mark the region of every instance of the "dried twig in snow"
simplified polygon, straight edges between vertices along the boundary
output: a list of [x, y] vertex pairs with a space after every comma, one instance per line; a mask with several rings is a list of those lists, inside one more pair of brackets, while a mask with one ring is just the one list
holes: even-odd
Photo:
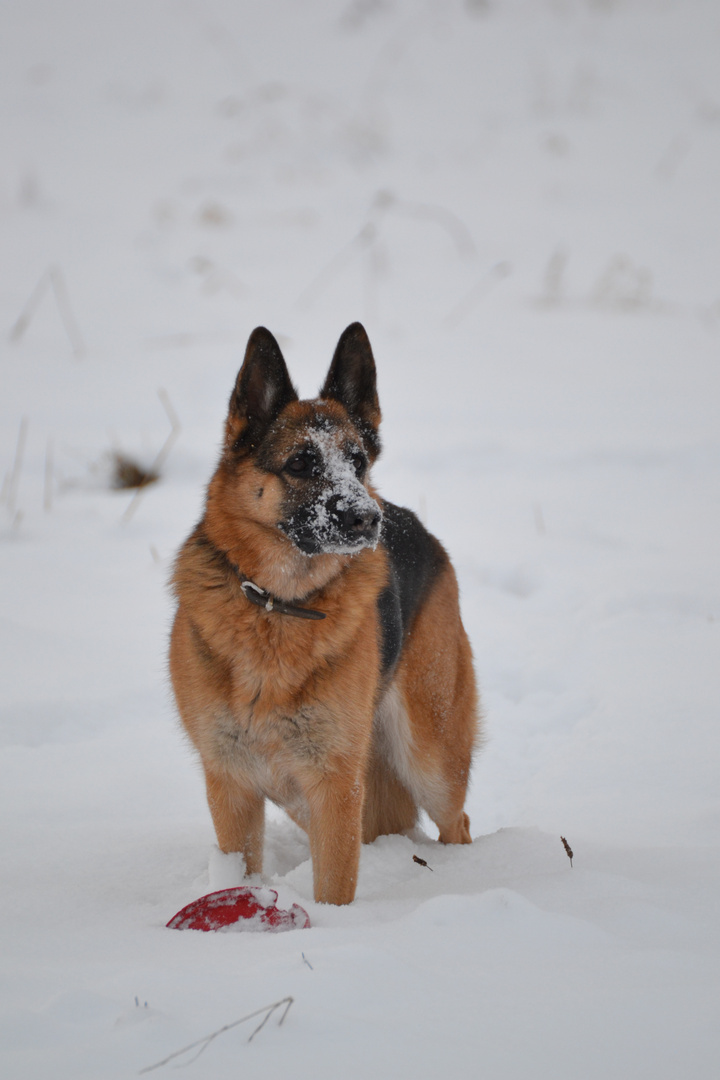
[[257, 1010], [231, 1023], [224, 1026], [207, 1036], [169, 1055], [164, 1059], [141, 1070], [139, 1075], [148, 1073], [167, 1064], [172, 1060], [198, 1048], [198, 1052], [187, 1064], [196, 1060], [215, 1038], [252, 1018], [265, 1014], [263, 1018], [247, 1040], [249, 1044], [276, 1011], [284, 1005], [285, 1008], [278, 1022], [278, 1026], [281, 1026], [294, 1000], [291, 995], [272, 1004]]
[[413, 854], [412, 858], [415, 863], [432, 871], [434, 869], [428, 865], [427, 861], [418, 856]]
[[[469, 229], [457, 215], [440, 205], [404, 202], [392, 192], [384, 189], [377, 192], [371, 204], [367, 219], [357, 234], [334, 255], [298, 297], [298, 304], [303, 305], [310, 303], [321, 293], [354, 258], [356, 253], [367, 251], [378, 256], [384, 218], [389, 214], [436, 224], [442, 228], [454, 243], [458, 256], [473, 257], [476, 253], [476, 247]], [[377, 273], [378, 265], [383, 266], [383, 258], [370, 263], [370, 277]]]
[[474, 309], [495, 286], [499, 282], [509, 276], [512, 272], [512, 267], [507, 261], [501, 261], [494, 265], [472, 289], [462, 297], [444, 317], [444, 323], [451, 327], [456, 325], [471, 313]]
[[561, 841], [568, 856], [570, 860], [571, 868], [572, 866], [573, 852], [566, 839], [561, 836]]
[[54, 473], [54, 447], [53, 440], [49, 438], [46, 446], [44, 480], [44, 491], [43, 504], [45, 512], [50, 512], [52, 508]]
[[5, 478], [3, 485], [0, 501], [4, 501], [10, 514], [14, 514], [18, 485], [21, 472], [29, 422], [28, 417], [22, 417], [20, 424], [14, 459], [12, 468]]
[[[158, 391], [158, 395], [167, 415], [171, 425], [171, 430], [145, 475], [157, 477], [181, 431], [181, 424], [165, 390], [161, 387]], [[146, 483], [138, 486], [122, 517], [122, 521], [127, 522], [135, 511], [140, 497], [148, 485]]]
[[10, 331], [9, 340], [14, 343], [22, 338], [48, 290], [52, 289], [60, 317], [76, 358], [81, 359], [86, 353], [85, 345], [71, 306], [64, 276], [60, 268], [52, 265], [40, 278], [19, 316]]

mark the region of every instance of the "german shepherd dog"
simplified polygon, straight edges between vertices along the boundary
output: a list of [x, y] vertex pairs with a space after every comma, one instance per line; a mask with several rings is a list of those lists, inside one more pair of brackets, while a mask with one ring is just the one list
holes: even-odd
[[469, 819], [463, 808], [479, 723], [471, 649], [460, 618], [456, 577], [444, 549], [411, 512], [381, 499], [370, 483], [369, 470], [378, 455], [380, 414], [373, 354], [364, 328], [357, 322], [343, 332], [319, 398], [299, 401], [275, 337], [263, 327], [253, 332], [231, 397], [220, 461], [208, 487], [204, 516], [180, 550], [172, 579], [178, 606], [171, 638], [170, 671], [180, 717], [204, 767], [210, 809], [221, 851], [242, 853], [248, 876], [262, 871], [265, 798], [282, 807], [310, 836], [315, 901], [347, 905], [355, 896], [361, 842], [412, 829], [421, 806], [437, 825], [441, 843], [470, 843]]

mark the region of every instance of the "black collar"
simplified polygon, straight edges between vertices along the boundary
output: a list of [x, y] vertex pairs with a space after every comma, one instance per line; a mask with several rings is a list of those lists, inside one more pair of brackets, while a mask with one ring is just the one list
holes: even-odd
[[263, 608], [266, 612], [286, 615], [309, 620], [321, 620], [326, 618], [326, 613], [313, 609], [304, 607], [279, 599], [253, 582], [242, 573], [237, 566], [222, 549], [218, 548], [205, 534], [204, 529], [200, 528], [196, 534], [199, 543], [212, 549], [214, 556], [239, 578], [242, 591], [247, 600], [256, 606]]
[[319, 620], [326, 618], [326, 613], [313, 609], [303, 607], [280, 600], [248, 579], [231, 563], [241, 582], [241, 588], [247, 600], [253, 604], [263, 608], [266, 612], [288, 615], [304, 619]]

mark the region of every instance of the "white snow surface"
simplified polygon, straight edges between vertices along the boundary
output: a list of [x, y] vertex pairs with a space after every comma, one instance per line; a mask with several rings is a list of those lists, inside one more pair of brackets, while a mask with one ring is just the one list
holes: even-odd
[[[5, 0], [0, 17], [0, 413], [0, 748], [2, 821], [1, 1074], [9, 1078], [123, 1079], [267, 1004], [294, 997], [282, 1027], [276, 1013], [249, 1044], [255, 1019], [223, 1032], [182, 1073], [189, 1077], [623, 1078], [711, 1078], [720, 1068], [719, 770], [720, 516], [720, 5], [709, 0], [246, 0]], [[166, 584], [174, 553], [196, 520], [220, 443], [224, 411], [250, 330], [263, 323], [277, 336], [303, 395], [318, 391], [343, 327], [359, 318], [368, 330], [378, 364], [385, 450], [373, 476], [384, 497], [416, 509], [453, 555], [484, 700], [487, 736], [467, 798], [474, 844], [443, 848], [429, 822], [415, 837], [386, 837], [363, 849], [356, 902], [346, 909], [313, 904], [307, 839], [277, 810], [269, 816], [264, 883], [308, 910], [313, 928], [286, 934], [207, 934], [164, 929], [174, 912], [207, 891], [240, 883], [241, 863], [216, 851], [200, 773], [175, 719], [164, 661], [173, 605]], [[120, 450], [150, 465], [171, 431], [166, 399], [182, 424], [156, 483], [137, 498], [108, 488], [109, 453]], [[149, 1074], [165, 1076], [187, 1056]]]

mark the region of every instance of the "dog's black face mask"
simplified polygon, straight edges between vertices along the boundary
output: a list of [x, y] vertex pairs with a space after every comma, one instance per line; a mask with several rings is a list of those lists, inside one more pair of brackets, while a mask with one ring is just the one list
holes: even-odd
[[357, 442], [347, 438], [346, 433], [328, 424], [307, 431], [304, 443], [287, 458], [281, 474], [288, 488], [284, 519], [278, 525], [303, 553], [310, 555], [325, 553], [353, 553], [366, 546], [374, 547], [379, 539], [382, 513], [379, 503], [370, 495], [363, 483], [368, 464], [365, 452]]

